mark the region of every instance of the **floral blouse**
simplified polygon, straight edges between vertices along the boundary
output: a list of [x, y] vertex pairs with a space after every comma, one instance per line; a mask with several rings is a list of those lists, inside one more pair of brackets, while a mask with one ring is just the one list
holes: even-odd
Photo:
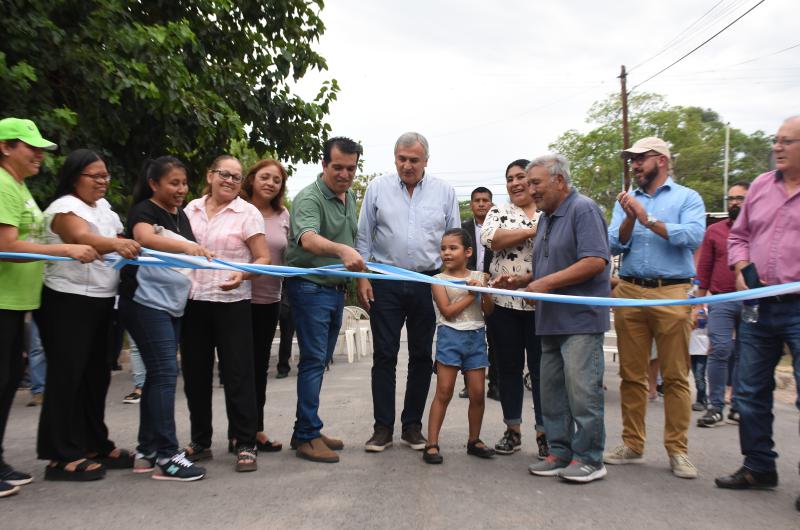
[[[499, 206], [494, 206], [487, 215], [481, 231], [481, 244], [490, 247], [495, 233], [499, 228], [510, 230], [521, 228], [532, 228], [538, 223], [540, 212], [536, 213], [533, 220], [529, 219], [524, 210], [510, 202]], [[492, 278], [505, 274], [521, 274], [532, 273], [533, 249], [533, 239], [527, 239], [521, 244], [495, 252], [488, 272]], [[501, 307], [529, 311], [533, 310], [535, 306], [525, 303], [524, 299], [507, 296], [493, 295], [494, 303]]]

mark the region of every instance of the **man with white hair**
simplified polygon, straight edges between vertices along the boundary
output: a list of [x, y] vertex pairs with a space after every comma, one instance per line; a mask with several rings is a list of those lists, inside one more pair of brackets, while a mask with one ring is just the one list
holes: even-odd
[[[550, 453], [545, 460], [529, 465], [529, 472], [539, 476], [557, 476], [569, 481], [586, 483], [605, 477], [606, 469], [602, 460], [605, 440], [603, 380], [604, 366], [603, 338], [609, 327], [609, 311], [607, 307], [536, 301], [536, 331], [541, 339], [541, 397], [544, 426], [550, 445]], [[533, 274], [498, 278], [494, 286], [523, 287], [529, 292], [606, 297], [610, 295], [610, 257], [606, 222], [598, 206], [589, 198], [578, 193], [571, 184], [568, 159], [558, 154], [539, 157], [530, 162], [527, 168], [528, 183], [538, 208], [543, 212], [534, 243]]]
[[[639, 140], [621, 155], [630, 162], [638, 188], [632, 192], [623, 192], [618, 195], [608, 233], [612, 253], [623, 255], [619, 282], [614, 293], [619, 298], [648, 299], [685, 299], [695, 273], [694, 252], [702, 242], [705, 230], [705, 208], [701, 197], [696, 191], [676, 183], [671, 175], [670, 151], [665, 141], [654, 136]], [[664, 443], [674, 476], [690, 479], [697, 477], [697, 470], [688, 458], [688, 431], [691, 413], [689, 338], [692, 326], [689, 306], [656, 306], [652, 307], [619, 307], [614, 312], [620, 362], [620, 396], [623, 422], [622, 443], [603, 457], [606, 464], [634, 464], [644, 462], [645, 436], [645, 416], [648, 400], [648, 367], [654, 338], [663, 379], [665, 424]]]
[[[455, 191], [451, 185], [426, 173], [429, 154], [428, 142], [420, 133], [409, 132], [399, 136], [394, 149], [396, 172], [378, 177], [370, 183], [365, 195], [359, 219], [356, 248], [365, 260], [392, 265], [431, 276], [438, 273], [442, 264], [439, 251], [442, 237], [446, 230], [460, 227], [460, 216]], [[375, 423], [373, 434], [364, 446], [367, 452], [380, 452], [392, 445], [395, 416], [396, 369], [402, 329], [406, 325], [409, 360], [404, 405], [401, 417], [403, 441], [413, 449], [422, 451], [427, 443], [422, 431], [422, 418], [432, 375], [432, 343], [436, 321], [429, 284], [409, 281], [377, 281], [373, 283], [366, 279], [358, 279], [358, 300], [369, 311], [373, 342], [372, 390]]]
[[[740, 358], [736, 374], [734, 404], [740, 413], [739, 436], [744, 461], [742, 466], [730, 476], [716, 478], [717, 487], [731, 489], [768, 489], [777, 486], [776, 457], [772, 436], [774, 373], [787, 345], [792, 354], [795, 380], [800, 388], [800, 292], [760, 299], [756, 318], [742, 319], [738, 336]], [[761, 285], [776, 285], [800, 281], [800, 171], [800, 115], [784, 120], [773, 140], [776, 170], [762, 174], [752, 183], [738, 218], [729, 235], [728, 262], [735, 269], [737, 290], [744, 290]], [[800, 511], [800, 496], [795, 505]], [[800, 409], [800, 396], [795, 404]]]

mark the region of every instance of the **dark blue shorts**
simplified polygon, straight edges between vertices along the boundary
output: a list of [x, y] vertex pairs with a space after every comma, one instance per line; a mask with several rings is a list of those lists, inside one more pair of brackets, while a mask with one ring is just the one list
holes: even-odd
[[435, 359], [438, 363], [449, 366], [461, 367], [462, 372], [477, 369], [489, 367], [486, 342], [485, 327], [475, 330], [458, 330], [445, 325], [440, 325], [437, 329], [437, 338]]

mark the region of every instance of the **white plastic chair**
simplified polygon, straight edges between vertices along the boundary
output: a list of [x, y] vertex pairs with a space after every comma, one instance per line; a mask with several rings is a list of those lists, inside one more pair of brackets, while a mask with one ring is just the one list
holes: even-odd
[[[339, 336], [344, 339], [337, 342], [337, 350], [339, 353], [346, 352], [349, 363], [353, 363], [356, 359], [367, 355], [369, 345], [371, 341], [371, 332], [368, 321], [369, 317], [368, 313], [359, 307], [355, 306], [345, 306], [343, 313], [343, 318]], [[365, 326], [362, 317], [366, 317], [366, 324]]]

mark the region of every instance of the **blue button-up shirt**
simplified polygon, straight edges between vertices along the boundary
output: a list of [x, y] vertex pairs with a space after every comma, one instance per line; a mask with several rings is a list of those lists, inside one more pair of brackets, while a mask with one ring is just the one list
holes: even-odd
[[418, 272], [435, 270], [441, 267], [440, 249], [442, 236], [447, 229], [460, 227], [460, 217], [456, 193], [452, 186], [444, 181], [427, 174], [416, 184], [411, 197], [397, 173], [379, 176], [369, 184], [363, 202], [359, 219], [356, 249], [365, 260], [394, 265]]
[[666, 240], [636, 220], [631, 237], [625, 245], [619, 240], [620, 226], [626, 215], [618, 201], [615, 205], [612, 218], [608, 231], [610, 247], [613, 255], [623, 254], [620, 275], [642, 278], [690, 278], [695, 276], [693, 252], [701, 244], [705, 230], [705, 208], [701, 197], [696, 191], [676, 183], [669, 176], [664, 184], [658, 188], [652, 196], [638, 189], [633, 192], [636, 198], [649, 214], [665, 224], [668, 236]]

